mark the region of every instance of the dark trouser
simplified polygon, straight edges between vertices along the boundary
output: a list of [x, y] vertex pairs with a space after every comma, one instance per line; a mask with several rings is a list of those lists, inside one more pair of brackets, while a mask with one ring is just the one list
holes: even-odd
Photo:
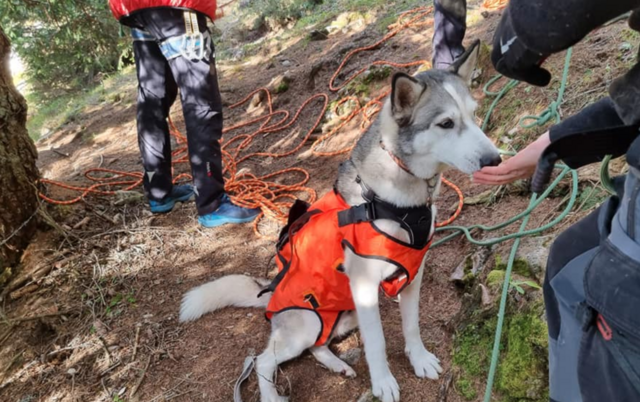
[[551, 247], [544, 287], [544, 293], [549, 329], [549, 361], [550, 399], [557, 402], [613, 402], [640, 401], [640, 237], [633, 238], [634, 227], [640, 227], [640, 214], [636, 219], [635, 210], [640, 211], [640, 182], [632, 173], [626, 177], [625, 196], [620, 204], [618, 197], [613, 197], [597, 210], [561, 234]]
[[434, 6], [435, 10], [434, 21], [433, 52], [433, 68], [446, 69], [464, 52], [464, 47], [461, 45], [465, 35], [466, 27], [466, 0], [434, 0]]
[[[199, 215], [205, 215], [217, 209], [224, 190], [220, 144], [223, 124], [222, 105], [218, 84], [212, 40], [206, 40], [207, 55], [201, 59], [192, 58], [182, 55], [168, 59], [161, 51], [160, 44], [167, 40], [186, 34], [184, 10], [167, 8], [141, 10], [129, 18], [128, 23], [147, 32], [154, 40], [137, 40], [133, 43], [139, 87], [137, 113], [137, 124], [140, 148], [145, 172], [144, 181], [145, 192], [151, 200], [161, 200], [172, 191], [172, 175], [170, 137], [167, 119], [170, 107], [175, 100], [179, 87], [185, 122], [189, 156], [196, 195], [196, 204]], [[206, 17], [197, 13], [198, 32], [207, 32]]]

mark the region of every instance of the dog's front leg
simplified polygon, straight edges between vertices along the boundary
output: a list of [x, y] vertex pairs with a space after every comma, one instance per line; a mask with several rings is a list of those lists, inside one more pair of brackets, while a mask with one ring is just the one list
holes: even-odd
[[402, 321], [403, 331], [405, 339], [405, 353], [408, 357], [414, 369], [416, 376], [423, 378], [438, 379], [438, 374], [443, 371], [436, 356], [429, 352], [425, 347], [421, 338], [419, 324], [419, 309], [420, 289], [424, 268], [424, 261], [419, 272], [410, 285], [405, 288], [400, 295], [400, 306]]
[[379, 310], [378, 298], [380, 281], [388, 263], [381, 261], [361, 258], [355, 254], [345, 251], [345, 271], [349, 276], [351, 289], [355, 305], [364, 346], [366, 359], [369, 367], [373, 394], [383, 402], [399, 402], [399, 385], [391, 373], [387, 361], [385, 340]]

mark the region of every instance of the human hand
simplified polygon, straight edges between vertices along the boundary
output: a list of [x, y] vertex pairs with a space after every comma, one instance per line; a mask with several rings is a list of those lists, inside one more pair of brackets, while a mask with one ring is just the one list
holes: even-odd
[[494, 167], [490, 166], [485, 167], [473, 174], [473, 181], [476, 183], [494, 185], [508, 184], [519, 179], [529, 178], [534, 174], [536, 167], [541, 155], [547, 146], [550, 144], [549, 134], [547, 131], [535, 141], [514, 156], [501, 163], [500, 165]]

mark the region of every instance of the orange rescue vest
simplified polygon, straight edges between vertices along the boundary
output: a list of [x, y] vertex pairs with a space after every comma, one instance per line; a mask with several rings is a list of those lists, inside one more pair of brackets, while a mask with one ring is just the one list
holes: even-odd
[[[330, 192], [313, 204], [303, 216], [295, 221], [278, 244], [276, 260], [279, 272], [271, 285], [262, 292], [273, 291], [266, 313], [268, 321], [276, 314], [291, 309], [304, 309], [314, 311], [321, 321], [321, 329], [316, 342], [316, 347], [328, 342], [342, 312], [355, 310], [348, 277], [343, 271], [344, 247], [364, 258], [382, 259], [399, 267], [397, 273], [381, 283], [381, 288], [389, 297], [396, 297], [416, 276], [431, 243], [431, 207], [404, 209], [392, 207], [395, 212], [411, 210], [414, 216], [418, 213], [422, 218], [411, 227], [415, 230], [418, 226], [422, 234], [422, 244], [410, 244], [393, 238], [380, 231], [373, 222], [376, 218], [369, 213], [367, 203], [352, 208], [335, 190]], [[405, 219], [409, 214], [403, 213], [397, 220]], [[360, 213], [368, 209], [367, 216]]]

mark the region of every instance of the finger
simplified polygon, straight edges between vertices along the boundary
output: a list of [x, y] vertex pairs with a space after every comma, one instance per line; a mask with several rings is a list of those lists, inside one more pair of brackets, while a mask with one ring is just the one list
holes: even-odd
[[512, 173], [512, 170], [508, 162], [509, 161], [506, 161], [497, 166], [488, 166], [484, 167], [480, 170], [478, 172], [489, 175], [506, 175]]
[[482, 172], [476, 172], [473, 176], [473, 182], [476, 183], [496, 185], [507, 184], [512, 182], [521, 178], [522, 175], [517, 172], [512, 172], [506, 175], [497, 175], [485, 174]]

